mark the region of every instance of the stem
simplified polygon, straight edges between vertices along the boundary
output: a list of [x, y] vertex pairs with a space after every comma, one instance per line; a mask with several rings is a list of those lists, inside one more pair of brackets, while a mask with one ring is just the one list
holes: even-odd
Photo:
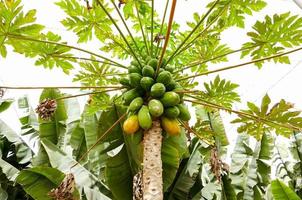
[[[283, 124], [277, 123], [267, 119], [257, 116], [247, 113], [239, 111], [237, 111], [221, 106], [217, 104], [212, 103], [195, 97], [190, 97], [199, 100], [199, 101], [190, 100], [188, 99], [184, 99], [184, 101], [185, 101], [201, 105], [208, 107], [214, 108], [219, 110], [223, 110], [229, 112], [234, 113], [240, 116], [246, 117], [253, 120], [264, 123], [268, 125], [272, 124], [285, 128], [293, 130], [298, 130], [298, 131], [302, 130], [298, 127], [293, 126], [289, 124]], [[200, 102], [201, 101], [203, 102]]]
[[207, 145], [212, 146], [213, 146], [213, 143], [202, 137], [198, 134], [190, 127], [183, 121], [182, 120], [178, 120], [189, 133], [192, 133], [196, 136], [201, 140], [207, 144]]
[[[87, 61], [96, 62], [104, 64], [112, 65], [117, 67], [121, 67], [120, 66], [114, 63], [106, 62], [108, 61], [103, 61], [91, 58], [80, 57], [72, 56], [68, 56], [54, 55], [50, 55], [53, 57], [63, 58], [70, 59], [83, 60]], [[122, 68], [124, 68], [123, 66]]]
[[174, 57], [178, 56], [180, 54], [186, 50], [193, 45], [193, 43], [207, 31], [216, 21], [224, 12], [231, 1], [229, 1], [229, 3], [225, 5], [213, 20], [198, 34], [197, 34], [195, 38], [189, 42], [186, 46], [179, 50], [179, 51]]
[[[163, 16], [161, 25], [159, 35], [161, 35], [163, 30], [164, 23], [166, 16], [167, 11], [169, 2], [169, 0], [167, 0], [165, 7], [164, 14]], [[157, 58], [158, 54], [158, 53], [160, 42], [157, 43], [156, 51], [155, 54]]]
[[72, 165], [70, 169], [71, 169], [79, 164], [80, 161], [84, 159], [93, 148], [96, 147], [97, 144], [106, 136], [107, 136], [107, 134], [111, 132], [114, 127], [120, 123], [127, 114], [128, 113], [126, 113], [122, 115], [112, 126], [108, 128], [100, 138], [98, 138], [96, 142], [85, 152], [77, 162], [77, 164], [76, 162], [73, 166]]
[[166, 31], [165, 41], [162, 52], [161, 53], [161, 54], [158, 65], [156, 70], [155, 77], [158, 75], [159, 69], [162, 63], [163, 58], [166, 51], [167, 47], [170, 37], [171, 30], [174, 16], [175, 12], [175, 11], [177, 0], [173, 0], [171, 9], [170, 14], [168, 25], [167, 32]]
[[198, 23], [182, 42], [177, 48], [167, 61], [166, 64], [168, 64], [174, 57], [182, 47], [187, 41], [189, 39], [190, 39], [193, 34], [200, 26], [215, 7], [220, 0], [216, 0], [214, 4], [212, 6], [202, 18]]
[[180, 69], [174, 72], [174, 73], [178, 73], [187, 69], [194, 67], [198, 65], [201, 65], [214, 60], [224, 57], [228, 55], [243, 51], [249, 49], [259, 46], [259, 43], [258, 45], [254, 45], [249, 47], [246, 47], [231, 51], [230, 52], [219, 55], [213, 58], [207, 59], [209, 60], [200, 61], [196, 61], [190, 64], [187, 65], [189, 66]]
[[162, 168], [161, 150], [162, 144], [162, 129], [159, 121], [153, 121], [153, 125], [152, 125], [151, 129], [145, 131], [144, 133], [143, 146], [144, 144], [143, 157], [143, 200], [163, 200], [163, 191]]
[[302, 50], [302, 47], [300, 47], [283, 53], [281, 53], [266, 57], [254, 60], [244, 63], [239, 64], [226, 67], [210, 71], [198, 74], [197, 74], [190, 76], [181, 78], [176, 80], [177, 81], [179, 81], [193, 78], [197, 77], [214, 73], [231, 69], [238, 68], [242, 66], [244, 66], [255, 63], [267, 60], [278, 57], [289, 54]]
[[85, 96], [93, 94], [97, 94], [109, 92], [114, 91], [118, 91], [124, 88], [124, 87], [119, 88], [121, 89], [115, 89], [100, 91], [92, 92], [81, 94], [66, 96], [55, 99], [57, 101], [67, 99], [74, 98], [78, 97]]
[[100, 0], [97, 0], [98, 5], [100, 6], [109, 18], [120, 34], [126, 44], [131, 52], [133, 56], [137, 61], [142, 68], [142, 65], [140, 61], [130, 45], [125, 36], [122, 32], [121, 30], [113, 18], [102, 3], [101, 4]]
[[55, 42], [51, 41], [43, 40], [32, 38], [26, 37], [21, 35], [17, 35], [8, 33], [7, 36], [13, 38], [17, 39], [30, 41], [44, 43], [50, 44], [57, 45], [69, 48], [83, 52], [97, 57], [101, 58], [117, 65], [123, 68], [127, 69], [127, 67], [108, 58], [90, 51], [77, 47], [62, 43]]
[[154, 37], [153, 39], [154, 25], [154, 0], [152, 0], [152, 1], [151, 5], [152, 3], [151, 19], [151, 40], [150, 38], [151, 46], [151, 57], [153, 57], [153, 41]]
[[120, 11], [119, 10], [119, 9], [115, 3], [114, 0], [111, 0], [111, 1], [115, 8], [123, 23], [126, 28], [127, 31], [133, 42], [135, 46], [139, 52], [139, 53], [142, 52], [138, 50], [140, 50], [130, 30]]
[[136, 0], [135, 3], [134, 2], [137, 14], [137, 16], [140, 26], [141, 31], [143, 38], [146, 48], [147, 54], [150, 54], [149, 51], [148, 45], [144, 31], [144, 30], [141, 20], [138, 7], [137, 6]]
[[34, 89], [113, 89], [113, 88], [117, 89], [121, 89], [123, 87], [119, 86], [36, 86], [38, 87], [34, 86], [0, 86], [0, 88], [7, 89], [25, 90], [25, 89], [29, 90]]

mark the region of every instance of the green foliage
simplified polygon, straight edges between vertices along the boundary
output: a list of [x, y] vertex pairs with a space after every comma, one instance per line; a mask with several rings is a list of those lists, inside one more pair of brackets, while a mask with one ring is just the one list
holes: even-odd
[[[260, 140], [263, 134], [267, 132], [274, 132], [278, 135], [281, 135], [289, 138], [292, 133], [292, 129], [278, 125], [277, 123], [289, 126], [292, 126], [300, 128], [302, 127], [302, 118], [299, 117], [300, 111], [293, 111], [293, 104], [289, 103], [284, 100], [282, 100], [273, 106], [269, 109], [270, 104], [271, 100], [268, 95], [265, 95], [262, 100], [261, 107], [257, 107], [254, 103], [248, 102], [247, 105], [250, 110], [241, 110], [245, 113], [247, 113], [253, 116], [253, 118], [248, 117], [245, 115], [239, 115], [239, 118], [235, 119], [232, 123], [242, 123], [238, 129], [238, 133], [246, 132], [250, 135], [254, 137], [258, 140]], [[264, 120], [257, 120], [258, 117]]]
[[[225, 9], [225, 10], [219, 19], [218, 22], [219, 27], [224, 28], [226, 28], [232, 26], [236, 26], [242, 28], [246, 27], [245, 26], [245, 15], [253, 15], [254, 12], [258, 12], [263, 9], [266, 5], [266, 2], [262, 0], [221, 0], [217, 3], [216, 7], [209, 18], [214, 18], [221, 10]], [[207, 7], [211, 7], [214, 3], [216, 1], [212, 1]]]
[[3, 112], [9, 108], [14, 101], [13, 99], [1, 99], [0, 97], [0, 113]]
[[287, 186], [281, 181], [277, 179], [277, 180], [272, 181], [271, 186], [272, 184], [272, 190], [273, 196], [275, 200], [301, 200], [298, 195]]
[[218, 76], [213, 80], [215, 81], [210, 81], [210, 83], [204, 83], [205, 91], [201, 93], [200, 98], [201, 98], [212, 103], [214, 103], [223, 106], [227, 108], [232, 108], [232, 104], [236, 102], [240, 102], [240, 97], [235, 91], [239, 86], [240, 85], [231, 82], [224, 79], [222, 79]]
[[[247, 48], [242, 53], [241, 57], [250, 56], [254, 59], [257, 59], [270, 56], [275, 54], [280, 53], [286, 48], [290, 48], [295, 46], [299, 46], [302, 42], [301, 36], [302, 36], [301, 29], [302, 31], [302, 18], [297, 15], [291, 15], [289, 11], [288, 13], [278, 14], [272, 15], [274, 17], [266, 16], [264, 22], [257, 21], [253, 27], [254, 31], [252, 32], [248, 32], [247, 34], [251, 39], [253, 41], [243, 44], [243, 48]], [[282, 56], [272, 59], [276, 63], [282, 63], [289, 64], [290, 62], [288, 56]], [[260, 69], [263, 65], [264, 61], [255, 63]]]
[[0, 3], [0, 21], [2, 22], [0, 25], [0, 55], [5, 58], [7, 54], [7, 50], [5, 44], [9, 44], [15, 41], [9, 38], [9, 34], [13, 35], [16, 34], [21, 34], [25, 36], [34, 36], [39, 35], [40, 32], [44, 27], [41, 25], [33, 23], [36, 21], [36, 10], [30, 10], [26, 13], [22, 12], [23, 6], [19, 5], [21, 4], [21, 0], [16, 0], [12, 1], [5, 1], [5, 4], [2, 0]]
[[24, 41], [20, 42], [19, 40], [10, 43], [14, 46], [15, 51], [19, 53], [23, 54], [27, 57], [32, 58], [38, 57], [34, 65], [41, 66], [51, 69], [55, 67], [63, 68], [61, 69], [67, 74], [69, 74], [70, 70], [74, 68], [72, 64], [75, 60], [71, 58], [72, 54], [68, 53], [71, 49], [68, 47], [64, 46], [64, 44], [61, 40], [60, 36], [51, 32], [47, 32], [46, 34], [39, 34], [39, 39], [44, 41], [57, 42], [61, 42], [63, 45], [51, 44], [46, 42], [28, 41]]
[[201, 106], [195, 106], [196, 120], [197, 120], [193, 128], [195, 133], [196, 133], [199, 138], [203, 139], [203, 138], [209, 141], [211, 141], [211, 143], [216, 142], [220, 143], [217, 145], [227, 146], [229, 143], [224, 127], [222, 120], [220, 116], [219, 111], [210, 110], [210, 111]]
[[[41, 143], [49, 158], [50, 163], [52, 167], [57, 169], [65, 173], [73, 173], [74, 176], [76, 181], [78, 190], [83, 192], [86, 196], [96, 195], [106, 200], [112, 196], [110, 191], [108, 191], [107, 187], [105, 187], [102, 179], [99, 180], [98, 178], [75, 160], [70, 157], [63, 152], [57, 147], [46, 139], [45, 139], [41, 141]], [[70, 167], [74, 166], [72, 169]]]
[[112, 33], [111, 27], [112, 23], [108, 18], [103, 10], [99, 7], [95, 5], [90, 9], [89, 9], [84, 5], [81, 2], [74, 0], [60, 1], [56, 3], [67, 15], [68, 17], [61, 22], [67, 29], [72, 31], [77, 34], [79, 43], [86, 42], [92, 40], [94, 34], [100, 41], [104, 42]]

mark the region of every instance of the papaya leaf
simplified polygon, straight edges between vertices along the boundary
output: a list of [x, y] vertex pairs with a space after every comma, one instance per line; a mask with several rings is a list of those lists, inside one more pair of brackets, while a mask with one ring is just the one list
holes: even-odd
[[[268, 95], [265, 95], [262, 100], [262, 104], [261, 107], [257, 107], [254, 103], [248, 102], [248, 110], [241, 110], [244, 112], [252, 115], [256, 118], [252, 119], [244, 116], [238, 116], [240, 117], [231, 122], [234, 123], [241, 123], [240, 127], [237, 129], [239, 133], [245, 132], [259, 140], [262, 138], [262, 134], [268, 132], [274, 132], [278, 135], [281, 135], [285, 137], [291, 137], [293, 129], [277, 125], [280, 124], [287, 125], [302, 128], [302, 117], [299, 116], [301, 112], [293, 110], [293, 104], [289, 103], [282, 99], [282, 100], [273, 106], [268, 109], [270, 105], [270, 99]], [[261, 120], [257, 120], [257, 117], [274, 122], [274, 123], [269, 123], [270, 122], [265, 123]], [[279, 124], [273, 124], [277, 123]]]
[[21, 4], [21, 0], [7, 1], [6, 3], [2, 2], [0, 4], [0, 21], [2, 22], [0, 25], [0, 55], [5, 58], [7, 54], [7, 47], [4, 45], [13, 43], [14, 39], [8, 37], [7, 34], [22, 34], [26, 36], [38, 36], [43, 29], [44, 26], [35, 23], [36, 19], [36, 10], [30, 10], [25, 13], [22, 11], [23, 7]]
[[[258, 12], [263, 9], [266, 5], [266, 2], [262, 0], [222, 0], [217, 3], [217, 4], [214, 10], [209, 17], [211, 19], [215, 17], [224, 7], [224, 6], [228, 4], [226, 11], [221, 16], [218, 21], [219, 27], [226, 28], [232, 26], [236, 26], [240, 28], [244, 28], [245, 26], [245, 19], [246, 15], [253, 15], [254, 12]], [[206, 7], [211, 7], [214, 3], [214, 1], [213, 1]]]
[[[241, 57], [252, 56], [253, 60], [269, 56], [280, 53], [287, 48], [298, 46], [302, 43], [302, 36], [301, 32], [302, 28], [302, 18], [297, 15], [293, 15], [289, 12], [281, 14], [276, 14], [271, 17], [266, 15], [264, 22], [257, 21], [253, 27], [254, 31], [252, 32], [248, 32], [247, 34], [251, 39], [251, 41], [244, 44], [243, 45], [244, 50]], [[274, 63], [279, 63], [290, 64], [288, 56], [281, 56], [273, 59]], [[263, 66], [264, 61], [255, 63], [256, 66], [260, 68]]]
[[236, 102], [240, 102], [240, 97], [235, 91], [239, 86], [238, 84], [232, 83], [229, 81], [224, 80], [226, 79], [221, 79], [218, 75], [214, 80], [209, 83], [204, 83], [205, 88], [205, 92], [202, 92], [201, 97], [201, 98], [216, 104], [227, 107], [228, 108], [232, 108], [232, 104]]

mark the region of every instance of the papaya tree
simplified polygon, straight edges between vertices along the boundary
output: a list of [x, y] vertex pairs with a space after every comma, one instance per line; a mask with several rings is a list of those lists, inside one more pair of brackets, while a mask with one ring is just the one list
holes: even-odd
[[[25, 10], [21, 0], [0, 0], [0, 55], [4, 59], [13, 51], [35, 60], [35, 65], [50, 69], [59, 68], [82, 86], [0, 86], [0, 112], [6, 111], [15, 100], [5, 98], [6, 90], [25, 89], [42, 89], [38, 107], [34, 109], [26, 98], [17, 99], [17, 109], [24, 112], [20, 120], [21, 132], [16, 134], [4, 121], [0, 120], [0, 167], [1, 171], [0, 196], [4, 199], [116, 199], [172, 200], [177, 199], [301, 199], [302, 145], [301, 135], [302, 123], [301, 112], [294, 108], [293, 104], [282, 99], [274, 104], [268, 95], [264, 96], [259, 106], [249, 101], [245, 110], [234, 110], [233, 105], [242, 101], [236, 90], [240, 86], [218, 76], [209, 82], [203, 81], [200, 77], [254, 64], [260, 70], [269, 61], [284, 64], [290, 64], [289, 54], [302, 50], [302, 17], [289, 13], [279, 13], [257, 20], [246, 36], [250, 39], [238, 49], [233, 49], [221, 41], [222, 33], [232, 27], [245, 28], [246, 17], [264, 9], [267, 5], [266, 0], [208, 0], [205, 13], [193, 13], [193, 21], [187, 21], [187, 29], [180, 26], [174, 18], [179, 2], [175, 0], [167, 0], [162, 2], [137, 0], [59, 0], [54, 3], [66, 14], [61, 24], [77, 37], [77, 45], [71, 45], [58, 34], [49, 30], [37, 22], [35, 9]], [[238, 124], [238, 137], [229, 165], [226, 160], [229, 143], [220, 112], [237, 115], [231, 123]], [[276, 137], [291, 138], [291, 154], [294, 160], [287, 160], [276, 144]], [[239, 55], [239, 63], [211, 70], [209, 65], [228, 62], [229, 56]], [[272, 180], [272, 156], [277, 164], [277, 180]], [[82, 113], [77, 97], [89, 96]], [[98, 47], [98, 51], [82, 48], [84, 42]], [[158, 13], [154, 6], [158, 3], [164, 5], [164, 13]], [[82, 90], [78, 94], [72, 95], [65, 93], [64, 89]], [[251, 139], [257, 142], [254, 148], [250, 143]], [[11, 190], [15, 196], [10, 198]]]

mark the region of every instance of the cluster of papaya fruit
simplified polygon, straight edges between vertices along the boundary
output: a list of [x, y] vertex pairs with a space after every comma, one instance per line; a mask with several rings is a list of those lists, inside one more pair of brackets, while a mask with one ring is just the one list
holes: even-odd
[[168, 65], [165, 65], [165, 59], [162, 63], [157, 75], [156, 71], [158, 64], [158, 59], [147, 57], [143, 63], [142, 69], [137, 61], [132, 61], [128, 69], [128, 77], [124, 77], [120, 79], [120, 83], [127, 88], [127, 91], [123, 93], [123, 101], [128, 107], [128, 116], [123, 125], [124, 132], [127, 134], [133, 134], [141, 128], [147, 130], [151, 128], [153, 119], [161, 119], [161, 127], [170, 135], [178, 135], [181, 130], [178, 120], [187, 121], [191, 118], [190, 114], [186, 105], [184, 105], [182, 100], [183, 96], [183, 87], [172, 78], [173, 68]]

